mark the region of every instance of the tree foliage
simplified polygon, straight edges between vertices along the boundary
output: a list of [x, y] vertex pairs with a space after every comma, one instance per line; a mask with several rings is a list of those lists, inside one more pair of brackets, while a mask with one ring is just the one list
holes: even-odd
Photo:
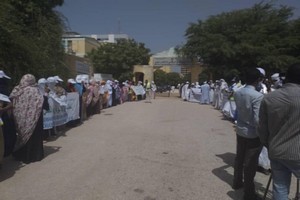
[[165, 85], [167, 85], [167, 81], [166, 76], [167, 73], [164, 71], [160, 69], [158, 69], [154, 71], [154, 80], [156, 84], [156, 85], [160, 86]]
[[159, 86], [166, 86], [164, 85], [176, 86], [183, 81], [179, 73], [173, 72], [167, 73], [164, 71], [160, 69], [158, 69], [154, 71], [154, 79], [155, 83]]
[[63, 18], [60, 14], [53, 10], [54, 7], [63, 5], [64, 0], [2, 0], [0, 8], [0, 68], [13, 77], [14, 82], [17, 82], [25, 73], [31, 73], [38, 77], [46, 77], [49, 75], [58, 74], [62, 75], [66, 70], [63, 63], [64, 57], [63, 59], [64, 54], [61, 42], [61, 38], [64, 28]]
[[112, 74], [114, 78], [120, 79], [119, 78], [123, 73], [128, 74], [128, 72], [132, 72], [134, 65], [147, 65], [149, 61], [150, 55], [150, 50], [142, 43], [137, 42], [132, 39], [128, 40], [124, 39], [120, 39], [115, 43], [109, 43], [103, 44], [97, 49], [90, 52], [87, 56], [91, 61], [94, 67], [96, 73], [101, 73]]
[[204, 21], [199, 20], [198, 22], [190, 25], [186, 31], [187, 42], [180, 50], [186, 56], [192, 58], [199, 58], [209, 67], [216, 67], [219, 69], [213, 72], [219, 78], [229, 69], [237, 69], [242, 72], [246, 68], [259, 66], [270, 72], [284, 70], [290, 64], [300, 60], [299, 52], [300, 50], [300, 19], [291, 20], [293, 13], [292, 7], [282, 6], [278, 8], [271, 4], [265, 3], [255, 4], [252, 8], [246, 9], [238, 10], [213, 16]]

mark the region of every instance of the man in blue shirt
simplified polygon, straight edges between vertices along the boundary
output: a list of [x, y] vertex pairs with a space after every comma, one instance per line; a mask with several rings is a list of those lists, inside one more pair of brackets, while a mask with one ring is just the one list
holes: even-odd
[[259, 199], [255, 192], [254, 179], [258, 162], [258, 158], [262, 148], [256, 129], [258, 125], [259, 116], [259, 109], [263, 94], [255, 90], [256, 85], [260, 82], [260, 72], [255, 68], [246, 71], [245, 76], [245, 80], [246, 86], [239, 90], [234, 93], [234, 97], [236, 104], [238, 116], [237, 114], [237, 127], [236, 125], [237, 144], [236, 155], [234, 167], [234, 172], [233, 189], [241, 189], [244, 185], [244, 200], [254, 200]]

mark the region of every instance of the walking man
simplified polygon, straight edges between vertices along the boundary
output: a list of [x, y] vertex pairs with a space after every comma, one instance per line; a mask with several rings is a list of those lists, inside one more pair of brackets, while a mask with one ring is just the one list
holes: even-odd
[[291, 176], [292, 172], [299, 180], [300, 176], [300, 98], [300, 64], [294, 64], [289, 67], [286, 74], [286, 84], [281, 88], [266, 95], [262, 101], [259, 116], [259, 125], [258, 130], [260, 139], [263, 145], [267, 147], [269, 151], [269, 156], [271, 163], [273, 182], [273, 200], [287, 200], [288, 198], [291, 180]]
[[232, 188], [237, 189], [244, 187], [244, 200], [254, 200], [261, 199], [256, 195], [255, 190], [254, 179], [258, 162], [258, 158], [262, 148], [256, 129], [258, 125], [258, 117], [260, 104], [263, 97], [263, 95], [255, 90], [255, 86], [259, 83], [260, 76], [260, 72], [255, 68], [247, 70], [245, 79], [246, 85], [245, 87], [239, 90], [234, 93], [234, 98], [236, 102], [237, 112], [238, 113], [237, 120], [236, 132], [237, 140], [237, 145], [235, 162], [234, 167], [234, 178]]

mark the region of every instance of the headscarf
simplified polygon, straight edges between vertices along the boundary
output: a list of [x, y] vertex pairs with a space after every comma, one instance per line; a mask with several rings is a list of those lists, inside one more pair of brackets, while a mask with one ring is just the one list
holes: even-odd
[[45, 78], [42, 78], [38, 80], [38, 86], [39, 90], [42, 95], [45, 95], [46, 91], [45, 93], [45, 89], [47, 81]]
[[30, 74], [25, 74], [22, 78], [19, 84], [13, 90], [10, 95], [13, 103], [13, 113], [15, 121], [17, 134], [18, 134], [17, 141], [15, 147], [15, 151], [24, 145], [25, 145], [33, 133], [39, 119], [42, 110], [43, 102], [43, 97], [40, 93], [37, 86], [35, 77]]

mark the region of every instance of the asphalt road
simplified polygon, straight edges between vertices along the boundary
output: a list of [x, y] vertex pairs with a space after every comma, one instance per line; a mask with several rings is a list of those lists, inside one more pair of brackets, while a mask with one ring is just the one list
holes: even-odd
[[[150, 103], [144, 101], [136, 102], [129, 102], [105, 110], [99, 115], [93, 116], [83, 124], [69, 130], [44, 144], [45, 152], [45, 157], [42, 161], [26, 165], [16, 161], [10, 157], [5, 159], [3, 167], [0, 171], [0, 200], [211, 200], [242, 199], [242, 190], [235, 191], [230, 188], [233, 176], [233, 164], [235, 153], [235, 139], [234, 126], [231, 122], [222, 119], [221, 113], [209, 105], [201, 105], [194, 103], [183, 102], [177, 97], [170, 97], [159, 97]], [[258, 191], [262, 195], [269, 176], [258, 173], [255, 180]]]

